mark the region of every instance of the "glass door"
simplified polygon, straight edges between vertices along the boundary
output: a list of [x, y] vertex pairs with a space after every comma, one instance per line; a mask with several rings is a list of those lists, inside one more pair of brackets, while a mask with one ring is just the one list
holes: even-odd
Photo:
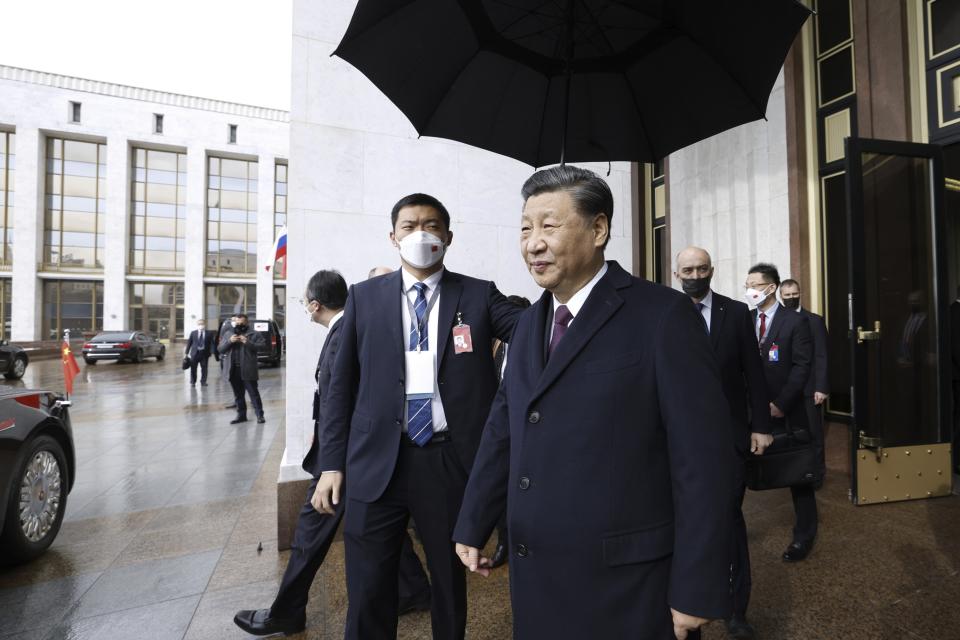
[[850, 138], [847, 143], [847, 162], [850, 275], [849, 317], [850, 343], [853, 367], [852, 496], [855, 503], [862, 505], [948, 495], [951, 489], [950, 456], [950, 367], [946, 309], [947, 299], [944, 257], [942, 156], [940, 146]]

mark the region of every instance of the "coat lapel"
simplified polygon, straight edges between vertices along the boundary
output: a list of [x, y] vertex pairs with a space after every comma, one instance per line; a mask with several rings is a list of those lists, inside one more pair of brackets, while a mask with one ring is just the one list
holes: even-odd
[[786, 319], [785, 315], [788, 311], [778, 302], [778, 307], [767, 333], [767, 336], [765, 340], [765, 345], [769, 345], [775, 343], [777, 339], [782, 326]]
[[[623, 301], [616, 290], [616, 284], [626, 276], [626, 282], [629, 283], [629, 276], [615, 263], [610, 263], [608, 272], [595, 286], [565, 335], [549, 358], [538, 382], [530, 401], [534, 402], [546, 391], [594, 336], [622, 305]], [[540, 325], [545, 327], [545, 321]]]
[[544, 291], [536, 305], [535, 321], [529, 346], [528, 361], [533, 368], [532, 380], [537, 380], [542, 375], [546, 360], [546, 336], [547, 324], [552, 312], [552, 294], [548, 291]]
[[[450, 340], [450, 333], [453, 326], [455, 313], [458, 308], [463, 288], [460, 278], [457, 274], [445, 270], [444, 274], [441, 280], [438, 323], [438, 336], [429, 338], [436, 341], [438, 348], [438, 363], [442, 363], [447, 345]], [[464, 323], [469, 324], [469, 318], [464, 318]]]
[[714, 292], [712, 299], [713, 306], [711, 310], [711, 322], [709, 330], [712, 343], [715, 349], [718, 347], [725, 317], [726, 305], [726, 300]]
[[392, 313], [388, 312], [380, 316], [387, 320], [390, 342], [402, 367], [405, 366], [405, 358], [403, 354], [407, 347], [405, 340], [406, 331], [401, 331], [403, 320], [401, 303], [402, 304], [403, 287], [401, 271], [399, 269], [384, 276], [381, 282], [381, 308], [386, 310], [393, 309]]

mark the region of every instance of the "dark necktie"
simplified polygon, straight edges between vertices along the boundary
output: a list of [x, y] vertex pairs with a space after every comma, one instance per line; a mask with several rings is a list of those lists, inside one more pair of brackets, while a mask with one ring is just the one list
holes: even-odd
[[[407, 413], [407, 429], [408, 437], [421, 447], [426, 445], [431, 439], [433, 435], [431, 398], [414, 398], [408, 400]], [[419, 282], [413, 285], [417, 292], [417, 296], [414, 305], [415, 318], [411, 318], [411, 329], [408, 343], [410, 351], [416, 351], [419, 345], [420, 351], [427, 351], [429, 342], [426, 312], [427, 306], [426, 295], [427, 285]]]
[[573, 319], [573, 315], [565, 305], [559, 305], [555, 311], [553, 326], [553, 334], [549, 346], [548, 353], [548, 357], [552, 354], [561, 340], [564, 336], [568, 328], [569, 323]]
[[761, 353], [763, 349], [763, 344], [765, 339], [766, 329], [766, 320], [767, 316], [762, 312], [759, 313], [760, 323], [758, 335], [758, 342], [760, 347]]
[[709, 327], [707, 324], [706, 319], [703, 315], [703, 310], [705, 307], [704, 303], [700, 302], [695, 305], [697, 309], [700, 314], [701, 321], [702, 321], [707, 332], [709, 335]]

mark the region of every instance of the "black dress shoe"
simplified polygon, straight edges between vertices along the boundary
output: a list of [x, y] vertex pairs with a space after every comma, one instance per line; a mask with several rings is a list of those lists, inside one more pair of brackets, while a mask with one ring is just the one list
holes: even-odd
[[265, 422], [265, 418], [262, 414], [261, 416], [258, 416], [256, 420], [258, 424], [264, 424]]
[[224, 409], [235, 409], [236, 407], [236, 403], [232, 403], [224, 406]]
[[755, 636], [754, 628], [742, 617], [735, 616], [726, 621], [726, 627], [729, 637], [738, 640], [754, 640]]
[[206, 382], [202, 382], [200, 383], [202, 387], [206, 387], [207, 385], [207, 383]]
[[490, 568], [496, 568], [506, 563], [509, 555], [506, 545], [502, 540], [498, 540], [497, 545], [490, 561]]
[[282, 633], [287, 634], [299, 633], [305, 629], [305, 613], [303, 612], [293, 617], [287, 618], [271, 617], [269, 609], [241, 610], [234, 617], [235, 624], [247, 633], [258, 636], [264, 636]]
[[787, 562], [798, 562], [804, 560], [808, 555], [812, 547], [812, 543], [792, 542], [787, 548], [783, 554], [783, 560]]
[[229, 424], [234, 424], [247, 422], [247, 418], [245, 417], [238, 416], [229, 422], [231, 423]]
[[398, 614], [399, 616], [418, 611], [430, 611], [432, 598], [431, 593], [428, 589], [426, 592], [413, 597], [400, 599], [398, 605]]

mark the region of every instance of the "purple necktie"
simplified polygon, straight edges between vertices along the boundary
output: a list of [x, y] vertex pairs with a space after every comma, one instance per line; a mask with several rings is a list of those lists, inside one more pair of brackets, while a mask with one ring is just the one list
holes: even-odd
[[552, 354], [561, 340], [564, 336], [568, 328], [569, 323], [573, 319], [573, 315], [565, 305], [560, 305], [555, 309], [554, 319], [553, 334], [549, 346], [548, 358]]

